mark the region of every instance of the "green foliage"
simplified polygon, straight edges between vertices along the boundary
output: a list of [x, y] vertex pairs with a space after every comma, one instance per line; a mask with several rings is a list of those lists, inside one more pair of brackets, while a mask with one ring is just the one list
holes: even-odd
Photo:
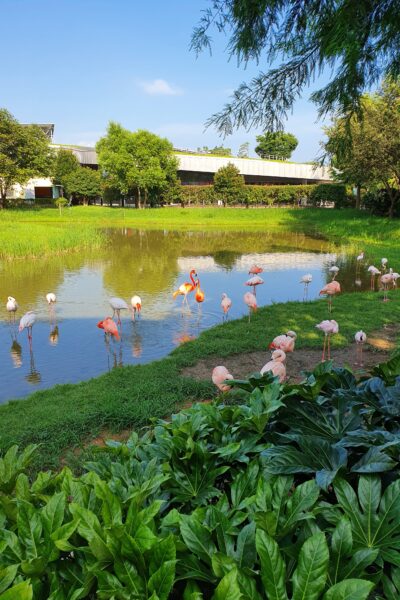
[[[172, 421], [159, 421], [141, 435], [134, 432], [125, 444], [110, 441], [105, 448], [96, 448], [82, 475], [76, 476], [66, 467], [60, 473], [40, 472], [31, 482], [24, 472], [35, 448], [29, 448], [21, 456], [14, 446], [0, 464], [0, 593], [6, 598], [29, 598], [33, 600], [114, 599], [172, 600], [200, 598], [254, 600], [367, 600], [374, 589], [378, 597], [395, 598], [400, 586], [400, 482], [396, 457], [399, 444], [400, 393], [393, 394], [390, 420], [386, 418], [387, 405], [377, 401], [393, 388], [377, 377], [357, 381], [349, 371], [322, 362], [301, 384], [282, 385], [269, 374], [235, 383], [234, 404], [197, 404], [173, 416]], [[327, 478], [314, 477], [313, 455], [304, 454], [305, 468], [286, 474], [270, 468], [281, 448], [293, 447], [309, 437], [316, 442], [314, 452], [327, 456], [327, 445], [347, 451], [347, 467]], [[391, 459], [383, 469], [372, 467], [360, 472], [358, 460], [372, 449]], [[388, 368], [392, 374], [398, 361]]]
[[62, 197], [61, 197], [57, 199], [56, 199], [54, 203], [59, 209], [59, 213], [61, 217], [62, 214], [62, 209], [66, 207], [68, 205], [68, 201], [66, 198]]
[[212, 148], [207, 147], [209, 146], [204, 146], [200, 148], [197, 149], [197, 152], [203, 154], [213, 155], [218, 156], [232, 156], [232, 152], [231, 148], [225, 147], [224, 148], [221, 144], [220, 146], [216, 146]]
[[248, 158], [249, 154], [249, 149], [250, 145], [249, 142], [245, 142], [240, 145], [237, 156], [240, 158]]
[[54, 183], [57, 185], [61, 185], [65, 187], [65, 178], [73, 172], [78, 170], [80, 166], [78, 160], [75, 155], [71, 150], [61, 148], [57, 150], [54, 167], [53, 176]]
[[266, 132], [256, 137], [257, 145], [254, 151], [262, 158], [267, 158], [272, 155], [272, 156], [289, 160], [293, 152], [297, 148], [298, 140], [294, 134], [283, 132], [285, 131], [275, 131], [277, 132], [266, 131]]
[[245, 181], [238, 168], [230, 162], [225, 166], [220, 168], [214, 175], [214, 190], [216, 197], [222, 201], [224, 205], [237, 203], [241, 201], [244, 197]]
[[86, 167], [79, 167], [64, 177], [64, 184], [65, 190], [68, 195], [72, 195], [85, 203], [86, 203], [90, 200], [99, 196], [101, 192], [101, 178], [99, 172]]
[[346, 187], [341, 184], [319, 184], [314, 186], [310, 194], [310, 203], [313, 205], [320, 205], [326, 202], [334, 202], [336, 208], [340, 208], [351, 205], [349, 201], [347, 201], [347, 196]]
[[46, 176], [51, 173], [54, 159], [52, 150], [50, 148], [48, 139], [40, 127], [33, 125], [21, 125], [6, 109], [0, 109], [0, 208], [5, 205], [7, 193], [14, 184], [23, 184], [32, 177]]

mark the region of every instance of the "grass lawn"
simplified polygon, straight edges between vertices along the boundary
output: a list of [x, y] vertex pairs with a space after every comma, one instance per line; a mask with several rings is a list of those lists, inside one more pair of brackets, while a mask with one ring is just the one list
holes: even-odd
[[[326, 300], [320, 300], [308, 303], [293, 302], [273, 305], [261, 309], [253, 316], [250, 325], [246, 318], [229, 322], [206, 331], [196, 340], [182, 345], [162, 360], [145, 365], [123, 367], [97, 378], [77, 384], [57, 386], [48, 390], [38, 392], [23, 400], [14, 401], [0, 407], [0, 450], [18, 442], [22, 447], [31, 442], [42, 444], [36, 459], [41, 468], [57, 466], [67, 448], [78, 446], [94, 437], [104, 428], [116, 431], [128, 427], [140, 427], [148, 424], [152, 417], [161, 417], [169, 414], [188, 400], [208, 398], [215, 393], [211, 382], [200, 382], [180, 375], [181, 369], [194, 364], [200, 359], [214, 354], [218, 362], [228, 355], [266, 349], [265, 358], [269, 356], [266, 347], [274, 336], [290, 328], [298, 332], [297, 348], [308, 347], [322, 347], [322, 335], [315, 328], [315, 324], [328, 317]], [[351, 342], [356, 331], [362, 328], [368, 333], [381, 327], [387, 323], [398, 322], [400, 318], [400, 291], [391, 293], [393, 299], [387, 303], [380, 302], [382, 295], [378, 293], [361, 293], [345, 294], [335, 299], [333, 317], [339, 322], [340, 332], [333, 340], [333, 347], [344, 346]]]

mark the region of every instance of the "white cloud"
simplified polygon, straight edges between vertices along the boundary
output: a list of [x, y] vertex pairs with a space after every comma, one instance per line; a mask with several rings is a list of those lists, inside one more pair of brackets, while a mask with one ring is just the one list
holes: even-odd
[[149, 95], [167, 95], [172, 96], [176, 95], [180, 95], [184, 92], [180, 88], [174, 87], [167, 82], [166, 80], [162, 79], [155, 79], [151, 81], [143, 81], [138, 84], [144, 92]]

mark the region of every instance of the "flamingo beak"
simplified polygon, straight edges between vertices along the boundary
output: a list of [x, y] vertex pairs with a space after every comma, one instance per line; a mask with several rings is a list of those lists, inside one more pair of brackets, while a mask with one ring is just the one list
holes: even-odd
[[276, 349], [276, 347], [274, 343], [272, 341], [269, 345], [269, 349]]
[[97, 327], [101, 329], [104, 329], [103, 321], [99, 321], [97, 324]]

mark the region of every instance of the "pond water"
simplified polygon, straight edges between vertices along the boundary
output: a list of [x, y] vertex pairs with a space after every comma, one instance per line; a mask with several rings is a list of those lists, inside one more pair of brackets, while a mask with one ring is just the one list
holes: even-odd
[[[364, 272], [361, 286], [355, 286], [355, 257], [349, 257], [323, 240], [291, 233], [275, 235], [263, 233], [143, 231], [124, 229], [109, 231], [110, 243], [103, 251], [70, 254], [65, 256], [0, 262], [0, 288], [2, 295], [0, 310], [0, 403], [61, 383], [73, 383], [96, 376], [120, 365], [144, 363], [163, 357], [179, 344], [195, 337], [203, 330], [221, 322], [221, 293], [226, 292], [232, 300], [231, 319], [248, 314], [242, 295], [250, 289], [244, 286], [250, 266], [255, 262], [263, 266], [265, 283], [257, 288], [258, 306], [288, 300], [303, 300], [303, 287], [299, 282], [301, 274], [312, 273], [313, 279], [309, 293], [310, 299], [317, 297], [319, 289], [330, 279], [328, 268], [335, 263], [341, 268], [339, 279], [345, 291], [368, 287], [368, 278]], [[140, 294], [143, 305], [141, 319], [133, 322], [127, 311], [122, 312], [121, 341], [106, 343], [104, 334], [96, 325], [99, 320], [112, 314], [107, 300], [113, 296], [123, 297], [128, 303], [133, 294]], [[191, 311], [181, 309], [181, 296], [173, 301], [172, 292], [187, 279], [192, 267], [197, 270], [206, 298], [201, 308], [190, 298]], [[28, 310], [34, 310], [37, 315], [31, 351], [29, 346], [26, 331], [18, 334], [18, 319]], [[8, 295], [14, 296], [19, 304], [16, 326], [10, 323], [5, 304]], [[54, 292], [58, 296], [54, 315], [50, 314], [45, 298], [47, 292]]]

